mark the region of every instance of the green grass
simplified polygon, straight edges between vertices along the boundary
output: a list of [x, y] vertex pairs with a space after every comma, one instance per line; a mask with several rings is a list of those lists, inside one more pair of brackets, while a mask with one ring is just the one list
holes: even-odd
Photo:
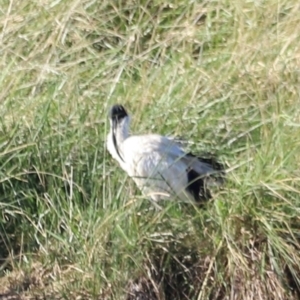
[[[300, 158], [300, 114], [299, 65], [300, 19], [298, 2], [294, 0], [278, 1], [147, 1], [8, 1], [2, 0], [0, 16], [1, 39], [0, 50], [0, 161], [0, 293], [17, 293], [25, 299], [137, 299], [137, 290], [151, 299], [297, 299], [300, 295]], [[192, 141], [189, 149], [195, 152], [215, 152], [228, 167], [228, 179], [223, 189], [214, 191], [214, 199], [202, 209], [176, 202], [162, 202], [162, 211], [157, 211], [147, 199], [143, 198], [135, 186], [106, 151], [105, 141], [108, 130], [107, 111], [113, 103], [123, 103], [132, 114], [132, 131], [136, 133], [156, 132], [166, 135], [179, 136]]]

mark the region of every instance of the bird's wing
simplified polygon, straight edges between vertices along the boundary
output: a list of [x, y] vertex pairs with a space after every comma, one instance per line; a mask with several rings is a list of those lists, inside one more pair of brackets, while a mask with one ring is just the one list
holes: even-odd
[[[165, 137], [157, 135], [147, 135], [145, 136], [132, 136], [124, 141], [122, 152], [126, 163], [126, 171], [135, 181], [145, 194], [149, 195], [151, 192], [160, 193], [166, 193], [180, 195], [180, 198], [184, 198], [186, 193], [186, 189], [191, 189], [194, 185], [195, 191], [193, 194], [200, 192], [204, 196], [205, 185], [218, 185], [223, 183], [221, 166], [212, 159], [201, 158], [185, 152], [177, 143]], [[199, 198], [197, 195], [194, 195], [195, 200]], [[155, 201], [158, 198], [152, 197]], [[145, 187], [148, 192], [145, 193]]]
[[156, 135], [149, 135], [147, 136], [133, 136], [124, 142], [123, 147], [123, 152], [125, 155], [125, 159], [127, 166], [127, 172], [135, 181], [140, 188], [144, 191], [146, 186], [146, 195], [151, 193], [178, 194], [187, 186], [186, 165], [180, 158], [184, 156], [185, 154], [177, 144], [167, 139], [167, 138]]
[[175, 140], [160, 136], [153, 136], [153, 144], [156, 146], [152, 147], [159, 152], [164, 154], [166, 157], [171, 158], [173, 162], [179, 160], [185, 163], [186, 168], [191, 168], [195, 171], [201, 175], [207, 175], [215, 173], [218, 171], [221, 171], [222, 167], [221, 165], [217, 163], [214, 159], [210, 158], [204, 158], [196, 156], [191, 153], [186, 153], [183, 148], [181, 143], [179, 143]]

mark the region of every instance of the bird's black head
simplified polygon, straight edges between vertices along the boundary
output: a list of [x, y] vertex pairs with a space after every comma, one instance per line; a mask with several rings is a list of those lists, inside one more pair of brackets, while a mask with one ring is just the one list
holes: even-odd
[[117, 105], [113, 105], [111, 109], [110, 108], [109, 116], [111, 120], [119, 122], [124, 119], [124, 118], [128, 116], [128, 115], [124, 107], [121, 105], [115, 104]]

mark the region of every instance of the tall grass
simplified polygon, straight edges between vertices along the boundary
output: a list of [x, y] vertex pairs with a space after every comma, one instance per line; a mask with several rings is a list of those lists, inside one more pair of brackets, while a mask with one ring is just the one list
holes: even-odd
[[[279, 1], [134, 1], [6, 1], [2, 0], [0, 19], [0, 67], [1, 132], [0, 137], [0, 212], [0, 292], [25, 298], [48, 299], [296, 299], [300, 296], [300, 236], [299, 135], [300, 117], [299, 108], [300, 26], [299, 3], [293, 0]], [[214, 191], [214, 199], [202, 209], [176, 202], [163, 202], [158, 212], [148, 200], [142, 197], [132, 182], [105, 151], [105, 140], [108, 128], [107, 110], [114, 103], [123, 103], [133, 115], [132, 131], [138, 133], [152, 132], [181, 137], [194, 142], [188, 145], [193, 152], [215, 152], [228, 167], [228, 178], [224, 189]]]

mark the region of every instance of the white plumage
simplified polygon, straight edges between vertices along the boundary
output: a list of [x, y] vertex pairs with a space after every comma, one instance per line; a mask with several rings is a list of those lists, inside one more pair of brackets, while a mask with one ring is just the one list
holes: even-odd
[[212, 159], [200, 158], [186, 152], [174, 141], [166, 137], [154, 134], [144, 135], [129, 135], [129, 129], [130, 119], [125, 109], [122, 105], [114, 105], [110, 111], [110, 131], [107, 137], [107, 148], [113, 158], [117, 160], [124, 171], [133, 179], [144, 195], [151, 197], [152, 200], [157, 201], [163, 199], [173, 198], [177, 197], [182, 200], [197, 201], [197, 202], [211, 198], [210, 192], [207, 188], [209, 182], [214, 178], [214, 182], [222, 182], [223, 166]]

